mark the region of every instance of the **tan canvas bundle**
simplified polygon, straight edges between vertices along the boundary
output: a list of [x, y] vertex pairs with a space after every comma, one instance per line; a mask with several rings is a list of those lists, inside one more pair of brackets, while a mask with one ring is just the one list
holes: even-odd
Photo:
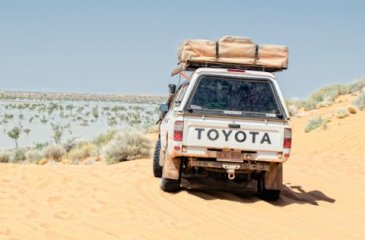
[[288, 68], [288, 49], [286, 46], [274, 45], [257, 45], [249, 38], [229, 36], [224, 36], [219, 41], [203, 40], [188, 40], [183, 42], [178, 49], [178, 56], [179, 64], [187, 66], [192, 63], [210, 63], [239, 65], [246, 66], [247, 68], [254, 67], [261, 68], [265, 70], [265, 68], [271, 69], [273, 71], [279, 71]]
[[287, 69], [288, 65], [288, 49], [286, 46], [274, 45], [270, 45], [266, 44], [268, 45], [259, 45], [258, 48], [258, 57], [256, 63], [257, 64], [262, 66], [271, 67], [275, 67], [285, 69]]
[[201, 61], [215, 61], [216, 57], [216, 43], [215, 41], [205, 40], [187, 40], [182, 43], [178, 49], [178, 58], [179, 62], [194, 61], [198, 62]]

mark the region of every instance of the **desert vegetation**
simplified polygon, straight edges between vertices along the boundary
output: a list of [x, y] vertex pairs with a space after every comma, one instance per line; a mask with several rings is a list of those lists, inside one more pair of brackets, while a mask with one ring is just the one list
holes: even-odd
[[321, 116], [317, 116], [310, 119], [309, 120], [305, 128], [305, 132], [310, 132], [316, 129], [322, 127], [320, 128], [325, 129], [327, 128], [327, 124], [329, 121], [329, 119], [327, 119]]
[[146, 104], [152, 104], [164, 101], [165, 97], [161, 96], [151, 95], [131, 95], [109, 94], [94, 94], [72, 93], [54, 93], [32, 92], [10, 91], [0, 91], [0, 99], [13, 100], [24, 99], [28, 100], [41, 101], [76, 101], [87, 101], [110, 102], [116, 102]]
[[113, 163], [145, 156], [149, 153], [149, 143], [143, 135], [151, 130], [159, 118], [158, 105], [163, 101], [163, 97], [139, 96], [130, 97], [95, 95], [72, 95], [56, 94], [54, 98], [47, 94], [15, 93], [0, 93], [0, 115], [1, 128], [0, 137], [0, 162], [45, 164], [52, 162], [78, 164], [87, 159], [91, 162], [102, 161]]
[[108, 164], [116, 163], [120, 162], [148, 156], [150, 151], [150, 142], [144, 135], [142, 131], [130, 128], [119, 130], [111, 130], [98, 136], [94, 139], [90, 141], [80, 140], [70, 140], [64, 143], [53, 143], [39, 144], [30, 148], [22, 148], [18, 147], [13, 149], [0, 151], [0, 163], [6, 163], [39, 164], [42, 165], [48, 163], [79, 164], [91, 164], [102, 161]]
[[310, 111], [316, 111], [322, 108], [328, 108], [337, 103], [337, 104], [342, 103], [341, 96], [355, 99], [349, 104], [351, 105], [336, 107], [331, 114], [326, 114], [329, 116], [323, 116], [317, 115], [310, 118], [307, 122], [304, 131], [308, 133], [316, 129], [321, 129], [326, 130], [329, 122], [331, 122], [333, 118], [342, 119], [349, 117], [353, 114], [356, 114], [360, 110], [365, 110], [365, 79], [360, 79], [348, 84], [335, 84], [324, 87], [315, 92], [305, 99], [291, 99], [285, 100], [291, 117], [302, 117]]
[[357, 107], [356, 107], [352, 105], [348, 105], [346, 108], [349, 113], [352, 114], [356, 114], [358, 111]]
[[150, 142], [145, 138], [141, 132], [130, 129], [127, 129], [124, 131], [116, 133], [110, 141], [106, 141], [106, 143], [101, 149], [103, 158], [109, 163], [115, 163], [139, 158], [148, 156], [149, 154]]
[[[355, 95], [359, 95], [359, 99], [361, 99], [361, 95], [365, 99], [365, 94], [363, 93], [365, 86], [365, 78], [359, 79], [349, 84], [335, 84], [327, 86], [321, 88], [304, 99], [288, 99], [286, 102], [289, 110], [292, 109], [299, 110], [297, 109], [302, 109], [305, 111], [313, 110], [318, 108], [331, 106], [339, 96], [348, 94]], [[360, 110], [361, 108], [355, 104], [362, 105], [360, 103], [365, 101], [365, 100], [358, 100], [354, 103]], [[289, 111], [292, 113], [295, 113], [299, 111]], [[365, 109], [365, 102], [364, 104]]]
[[360, 109], [360, 110], [364, 110], [365, 108], [365, 92], [362, 92], [356, 99], [354, 102], [354, 105]]
[[349, 116], [349, 110], [348, 112], [347, 108], [342, 107], [340, 108], [336, 111], [336, 117], [340, 119], [345, 118]]

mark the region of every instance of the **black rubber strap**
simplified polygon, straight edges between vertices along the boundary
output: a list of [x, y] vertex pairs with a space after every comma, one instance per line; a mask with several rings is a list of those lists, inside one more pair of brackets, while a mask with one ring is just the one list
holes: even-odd
[[220, 42], [216, 41], [216, 57], [218, 60], [219, 56], [219, 43]]
[[258, 54], [259, 50], [259, 45], [256, 45], [255, 50], [255, 64], [258, 58], [258, 56], [259, 52]]

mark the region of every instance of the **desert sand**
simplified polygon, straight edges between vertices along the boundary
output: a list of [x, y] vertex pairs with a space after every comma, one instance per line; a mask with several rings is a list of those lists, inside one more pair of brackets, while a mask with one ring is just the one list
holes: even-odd
[[304, 134], [304, 127], [309, 118], [318, 114], [331, 115], [335, 109], [348, 104], [348, 100], [345, 96], [340, 102], [330, 107], [308, 112], [301, 118], [293, 118], [291, 124], [293, 128], [293, 146], [291, 159], [284, 165], [284, 186], [280, 200], [274, 203], [265, 202], [255, 197], [254, 184], [249, 184], [246, 188], [224, 191], [224, 187], [219, 184], [208, 185], [209, 181], [184, 181], [184, 189], [176, 194], [166, 194], [159, 189], [159, 179], [152, 177], [151, 159], [143, 159], [112, 165], [102, 165], [78, 166], [57, 164], [44, 166], [0, 164], [0, 239], [78, 239], [82, 240], [135, 239], [365, 239], [365, 111], [359, 112], [344, 119], [333, 118], [326, 130], [320, 129]]

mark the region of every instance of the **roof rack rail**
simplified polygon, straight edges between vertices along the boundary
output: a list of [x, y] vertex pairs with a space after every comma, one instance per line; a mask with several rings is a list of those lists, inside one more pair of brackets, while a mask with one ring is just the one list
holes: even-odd
[[171, 72], [171, 76], [176, 76], [174, 75], [178, 74], [183, 71], [194, 71], [199, 68], [219, 68], [234, 69], [251, 70], [269, 72], [276, 72], [281, 71], [286, 69], [284, 68], [273, 68], [256, 65], [245, 65], [241, 64], [210, 62], [194, 62], [189, 61], [185, 62], [180, 62], [177, 67], [174, 68]]

